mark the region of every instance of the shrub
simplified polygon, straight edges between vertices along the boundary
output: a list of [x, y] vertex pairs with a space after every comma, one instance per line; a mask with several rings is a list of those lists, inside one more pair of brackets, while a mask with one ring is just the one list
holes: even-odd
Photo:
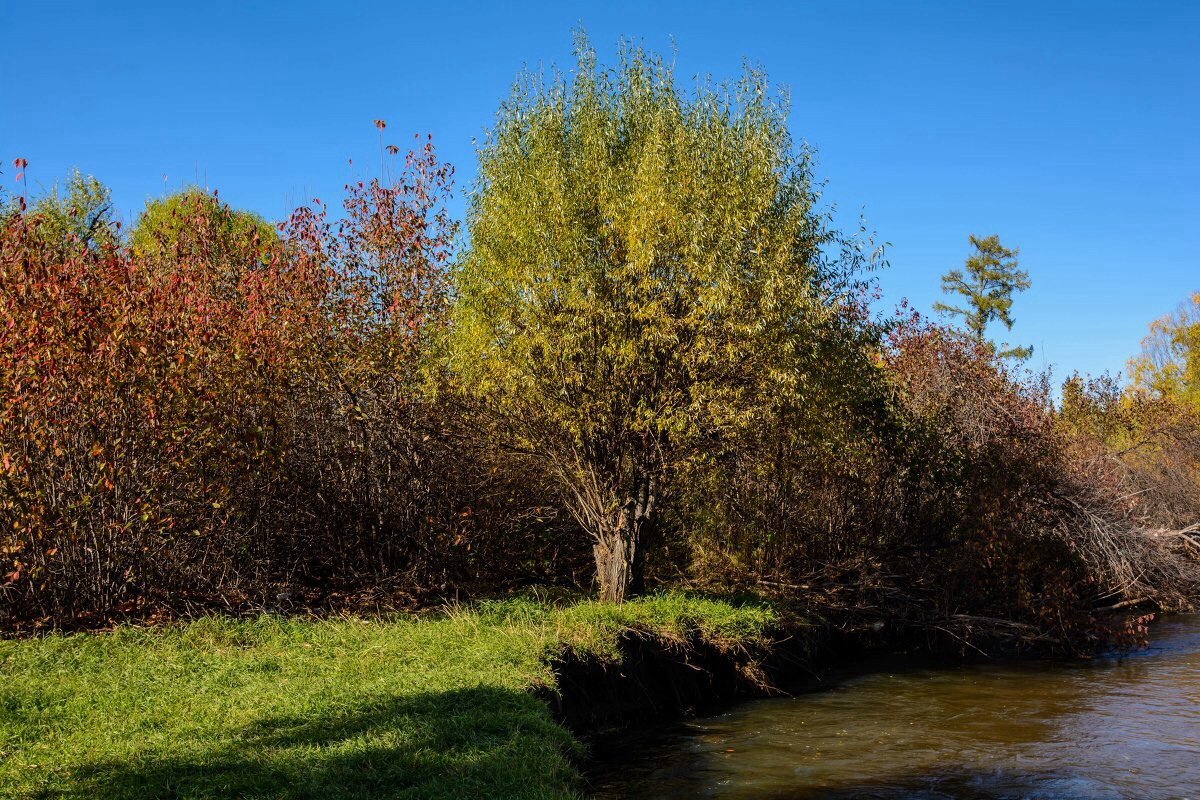
[[85, 203], [62, 203], [6, 214], [0, 230], [0, 551], [6, 565], [0, 585], [3, 609], [15, 619], [44, 618], [56, 624], [153, 609], [317, 601], [334, 593], [411, 596], [477, 580], [521, 580], [522, 568], [545, 577], [547, 535], [558, 525], [538, 481], [479, 445], [468, 407], [445, 389], [437, 355], [448, 312], [447, 264], [455, 228], [443, 210], [452, 174], [426, 143], [393, 177], [349, 184], [342, 218], [332, 223], [320, 202], [297, 210], [277, 233], [196, 189], [150, 205], [127, 246], [107, 218], [80, 228], [69, 216]]
[[[733, 447], [711, 455], [705, 470], [690, 476], [686, 523], [689, 534], [681, 549], [690, 553], [692, 575], [707, 585], [743, 584], [761, 591], [794, 595], [800, 586], [817, 593], [832, 585], [865, 591], [866, 604], [890, 603], [894, 613], [942, 629], [979, 633], [981, 627], [1086, 648], [1096, 635], [1097, 609], [1137, 599], [1176, 609], [1197, 592], [1197, 567], [1145, 527], [1151, 502], [1160, 509], [1165, 495], [1137, 500], [1130, 453], [1121, 455], [1127, 477], [1117, 478], [1111, 445], [1085, 442], [1082, 431], [1068, 429], [1054, 410], [1046, 379], [1014, 372], [987, 347], [958, 332], [914, 318], [897, 321], [879, 354], [875, 392], [859, 391], [856, 403], [830, 407], [818, 421], [774, 418]], [[1199, 507], [1176, 490], [1170, 505], [1180, 514]], [[1160, 456], [1155, 461], [1158, 477], [1186, 475]], [[1197, 430], [1192, 421], [1177, 430]]]
[[74, 232], [50, 235], [58, 220], [37, 209], [8, 217], [0, 230], [0, 501], [6, 557], [12, 565], [4, 597], [14, 607], [60, 619], [81, 611], [118, 607], [138, 594], [137, 587], [182, 588], [172, 578], [174, 565], [186, 560], [201, 587], [211, 575], [213, 553], [224, 545], [223, 530], [246, 525], [239, 500], [254, 490], [258, 465], [270, 459], [274, 421], [270, 403], [280, 384], [272, 378], [280, 359], [277, 343], [256, 321], [268, 313], [251, 289], [236, 298], [216, 294], [209, 265], [199, 259], [178, 262], [169, 273], [145, 269], [114, 236], [85, 240]]

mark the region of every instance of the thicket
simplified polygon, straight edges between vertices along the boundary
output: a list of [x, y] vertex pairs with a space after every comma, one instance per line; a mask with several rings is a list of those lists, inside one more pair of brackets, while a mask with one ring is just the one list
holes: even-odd
[[553, 553], [555, 525], [537, 479], [501, 471], [438, 389], [440, 376], [431, 363], [448, 311], [447, 263], [454, 229], [441, 207], [452, 175], [427, 146], [409, 156], [397, 176], [349, 185], [341, 219], [333, 223], [321, 204], [298, 209], [275, 233], [200, 191], [150, 205], [126, 243], [114, 224], [77, 184], [66, 199], [11, 207], [0, 231], [0, 512], [3, 518], [4, 612], [9, 619], [45, 619], [57, 624], [165, 608], [305, 603], [340, 592], [423, 595], [475, 580], [506, 584], [509, 574], [535, 577]]
[[838, 232], [821, 206], [809, 156], [787, 133], [786, 103], [755, 70], [733, 84], [683, 92], [662, 60], [631, 47], [607, 70], [583, 41], [574, 79], [523, 77], [483, 146], [463, 243], [445, 209], [453, 174], [426, 143], [376, 178], [350, 184], [337, 214], [315, 200], [275, 227], [196, 189], [150, 203], [130, 233], [120, 230], [102, 185], [76, 175], [63, 196], [6, 201], [0, 226], [0, 609], [5, 625], [100, 625], [115, 617], [225, 609], [407, 604], [536, 584], [595, 585], [614, 601], [649, 584], [763, 593], [833, 605], [891, 607], [898, 616], [962, 638], [981, 629], [1073, 647], [1094, 641], [1104, 609], [1187, 607], [1200, 587], [1186, 526], [1200, 518], [1200, 428], [1193, 409], [1171, 397], [1072, 379], [1056, 409], [1046, 378], [1022, 372], [976, 336], [906, 315], [872, 315], [871, 244]]

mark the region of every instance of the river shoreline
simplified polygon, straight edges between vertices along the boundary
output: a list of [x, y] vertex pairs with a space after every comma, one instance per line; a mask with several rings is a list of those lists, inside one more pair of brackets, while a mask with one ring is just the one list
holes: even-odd
[[597, 742], [588, 776], [593, 796], [605, 799], [719, 796], [728, 800], [949, 798], [979, 800], [1022, 797], [1061, 800], [1094, 800], [1123, 797], [1157, 800], [1188, 797], [1200, 783], [1199, 707], [1186, 700], [1200, 690], [1200, 615], [1170, 616], [1157, 625], [1148, 648], [1127, 652], [1109, 652], [1092, 659], [1002, 658], [955, 663], [931, 656], [884, 658], [833, 670], [821, 691], [725, 704], [687, 719], [644, 726]]
[[587, 600], [510, 599], [413, 615], [326, 618], [212, 617], [158, 627], [121, 626], [108, 632], [49, 634], [0, 642], [0, 797], [98, 798], [128, 800], [150, 797], [341, 798], [578, 798], [604, 761], [607, 743], [635, 729], [650, 730], [657, 721], [694, 717], [724, 704], [756, 697], [785, 697], [828, 685], [832, 669], [918, 657], [957, 663], [980, 655], [982, 638], [966, 649], [944, 625], [908, 624], [853, 613], [821, 615], [756, 599], [727, 599], [664, 592], [617, 605]]
[[551, 708], [556, 720], [577, 734], [590, 739], [618, 732], [640, 722], [685, 717], [742, 699], [792, 695], [821, 690], [839, 675], [871, 671], [881, 662], [887, 665], [959, 665], [983, 662], [1087, 659], [1090, 655], [1070, 655], [1050, 646], [1015, 646], [1011, 641], [995, 637], [968, 642], [936, 626], [877, 621], [848, 628], [832, 622], [811, 622], [783, 616], [764, 640], [715, 644], [702, 638], [662, 640], [639, 631], [627, 631], [617, 642], [620, 658], [597, 659], [568, 650], [550, 661], [556, 678], [555, 690], [541, 695]]
[[714, 648], [710, 642], [666, 642], [634, 633], [620, 637], [621, 659], [600, 661], [566, 652], [553, 660], [557, 691], [540, 693], [558, 722], [587, 745], [587, 756], [577, 762], [589, 785], [613, 767], [629, 750], [627, 739], [653, 738], [658, 727], [716, 714], [754, 700], [795, 697], [830, 690], [844, 682], [875, 673], [992, 665], [1082, 663], [1115, 651], [1108, 645], [1091, 654], [1069, 654], [1043, 643], [1017, 645], [1002, 635], [969, 643], [941, 627], [924, 624], [910, 626], [884, 619], [844, 627], [829, 621], [815, 624], [784, 616], [770, 638], [751, 647]]

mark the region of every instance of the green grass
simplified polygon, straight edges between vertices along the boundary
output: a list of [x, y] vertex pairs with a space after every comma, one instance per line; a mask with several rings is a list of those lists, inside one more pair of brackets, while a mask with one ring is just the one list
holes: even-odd
[[667, 593], [616, 606], [592, 601], [558, 607], [531, 600], [496, 602], [436, 615], [385, 620], [203, 619], [183, 626], [0, 641], [0, 797], [89, 798], [572, 798], [580, 787], [570, 756], [580, 748], [531, 691], [553, 685], [549, 658], [568, 647], [604, 659], [618, 659], [617, 636], [630, 627], [667, 638], [700, 635], [717, 642], [738, 643], [761, 636], [773, 618], [770, 609]]

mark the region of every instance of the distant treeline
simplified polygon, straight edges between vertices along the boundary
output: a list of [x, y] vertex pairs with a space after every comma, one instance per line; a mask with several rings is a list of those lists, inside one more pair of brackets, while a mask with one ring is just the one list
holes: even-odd
[[[837, 231], [818, 199], [809, 153], [792, 142], [784, 102], [756, 69], [729, 83], [682, 91], [659, 56], [625, 46], [615, 67], [603, 68], [582, 39], [571, 78], [522, 76], [482, 146], [463, 234], [445, 210], [453, 175], [428, 142], [404, 156], [387, 145], [381, 175], [349, 185], [335, 214], [315, 200], [274, 226], [197, 188], [149, 203], [131, 230], [122, 230], [103, 184], [79, 175], [45, 197], [7, 196], [0, 217], [0, 620], [9, 627], [102, 625], [113, 619], [223, 609], [396, 605], [542, 585], [592, 586], [612, 601], [657, 584], [800, 598], [819, 590], [848, 602], [887, 602], [912, 619], [1014, 624], [1067, 648], [1095, 643], [1104, 608], [1186, 608], [1200, 586], [1184, 527], [1200, 519], [1200, 408], [1182, 318], [1164, 321], [1130, 388], [1072, 377], [1056, 409], [1047, 378], [1025, 372], [977, 330], [958, 331], [903, 310], [880, 317], [871, 272], [882, 256], [869, 240]], [[976, 243], [1011, 257], [994, 238]]]

